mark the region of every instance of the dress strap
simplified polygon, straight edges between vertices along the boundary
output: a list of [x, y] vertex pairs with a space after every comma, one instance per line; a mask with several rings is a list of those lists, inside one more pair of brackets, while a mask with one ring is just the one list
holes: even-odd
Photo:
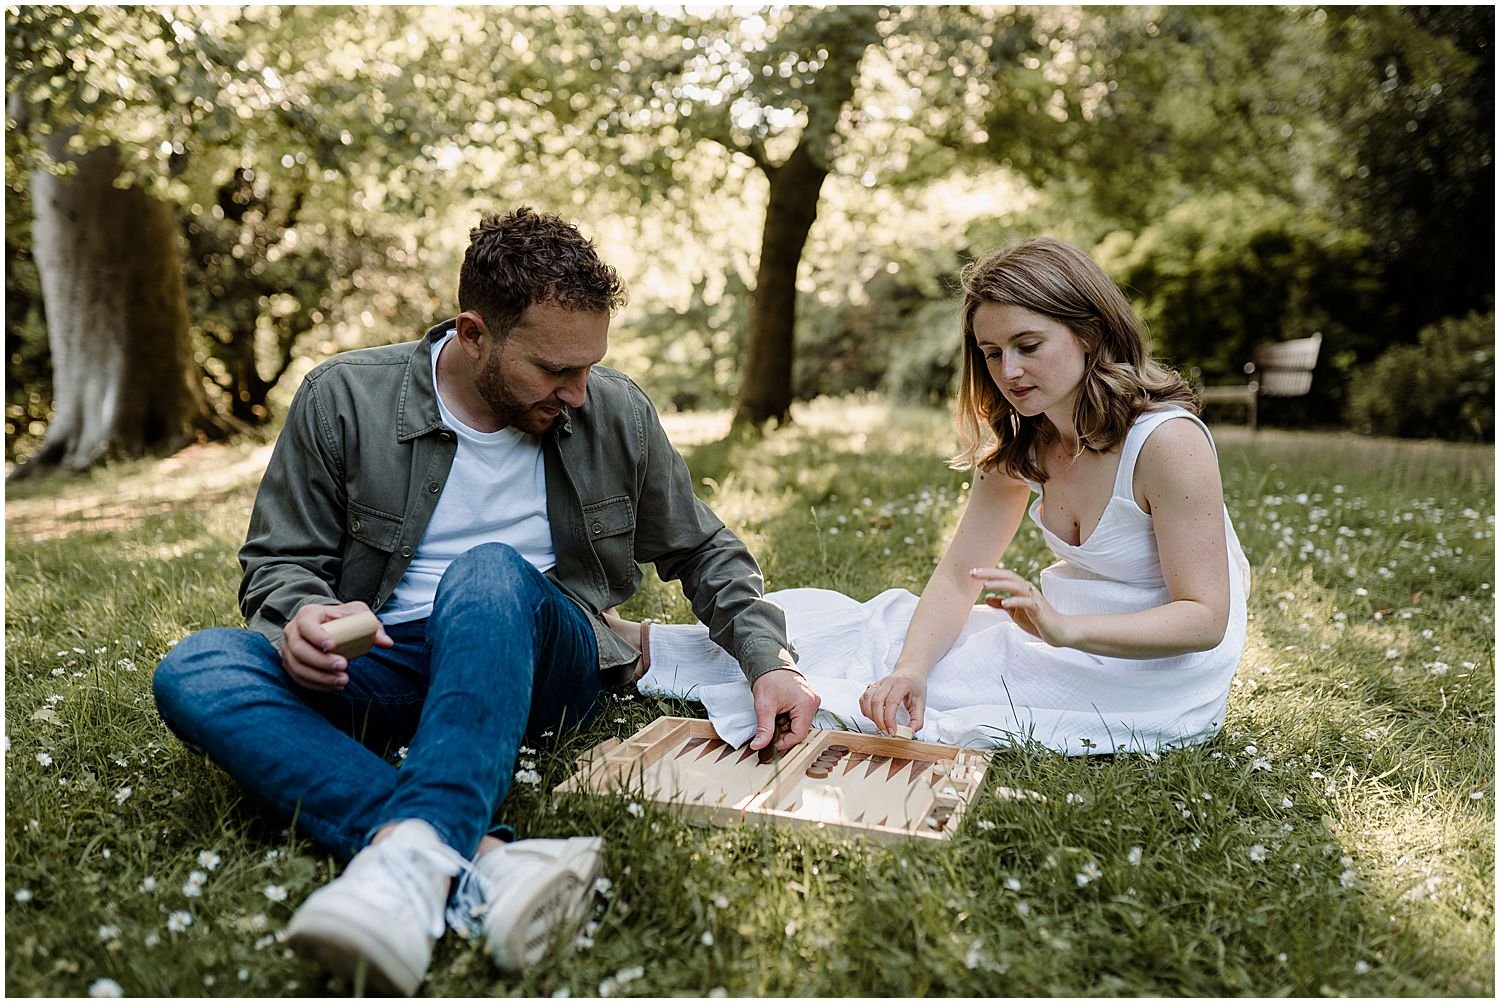
[[1152, 431], [1165, 421], [1177, 418], [1188, 418], [1202, 428], [1217, 456], [1217, 451], [1207, 427], [1199, 418], [1183, 408], [1171, 404], [1159, 410], [1145, 412], [1138, 417], [1127, 433], [1122, 450], [1113, 490], [1113, 495], [1134, 498], [1133, 483], [1134, 469], [1140, 453]]

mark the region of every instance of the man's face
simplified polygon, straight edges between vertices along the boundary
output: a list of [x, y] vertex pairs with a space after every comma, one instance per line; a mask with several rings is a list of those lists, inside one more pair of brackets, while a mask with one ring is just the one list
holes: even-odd
[[476, 390], [501, 427], [511, 427], [536, 436], [549, 430], [560, 415], [562, 406], [581, 407], [585, 400], [589, 370], [602, 359], [607, 349], [609, 313], [569, 310], [552, 303], [531, 304], [501, 343], [487, 338], [488, 349], [476, 379]]

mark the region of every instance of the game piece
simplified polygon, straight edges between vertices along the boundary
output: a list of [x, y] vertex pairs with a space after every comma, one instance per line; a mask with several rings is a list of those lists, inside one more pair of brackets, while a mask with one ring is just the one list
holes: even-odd
[[375, 636], [381, 624], [373, 613], [365, 611], [323, 622], [322, 627], [334, 640], [333, 652], [338, 654], [349, 660], [362, 656], [369, 652], [374, 645]]
[[776, 715], [773, 735], [771, 740], [764, 748], [759, 751], [759, 762], [763, 765], [770, 763], [775, 759], [776, 755], [775, 747], [780, 738], [790, 730], [790, 716], [787, 712]]
[[897, 738], [908, 740], [914, 738], [914, 733], [910, 726], [898, 724], [895, 728], [895, 734]]

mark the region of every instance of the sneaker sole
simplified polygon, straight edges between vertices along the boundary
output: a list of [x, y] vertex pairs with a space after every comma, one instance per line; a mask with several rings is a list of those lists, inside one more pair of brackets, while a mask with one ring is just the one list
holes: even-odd
[[[496, 903], [491, 916], [515, 916], [508, 934], [503, 938], [489, 937], [491, 955], [498, 967], [511, 971], [518, 971], [536, 964], [546, 955], [563, 927], [573, 925], [583, 917], [590, 900], [593, 885], [602, 868], [600, 852], [603, 841], [596, 837], [577, 837], [570, 840], [561, 863], [571, 866], [550, 882], [538, 888], [527, 899], [516, 901], [503, 899]], [[570, 867], [586, 860], [580, 873]]]
[[[300, 956], [318, 965], [347, 982], [352, 991], [363, 973], [368, 990], [384, 995], [413, 996], [425, 974], [390, 956], [378, 934], [350, 923], [348, 917], [326, 917], [315, 914], [304, 916], [299, 912], [287, 927], [287, 944]], [[376, 952], [386, 954], [384, 958], [377, 959]]]

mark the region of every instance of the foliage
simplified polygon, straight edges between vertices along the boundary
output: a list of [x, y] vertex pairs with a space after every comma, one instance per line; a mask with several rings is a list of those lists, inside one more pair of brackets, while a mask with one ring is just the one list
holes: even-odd
[[18, 445], [23, 453], [28, 452], [39, 443], [51, 414], [51, 367], [37, 271], [30, 250], [30, 204], [24, 192], [8, 188], [5, 203], [5, 349], [6, 355], [5, 460], [14, 460]]
[[[610, 257], [633, 280], [634, 304], [615, 326], [621, 358], [659, 360], [663, 401], [722, 403], [740, 378], [771, 169], [782, 164], [813, 126], [829, 174], [796, 279], [800, 352], [793, 378], [800, 397], [858, 387], [929, 399], [947, 389], [952, 278], [962, 261], [1024, 232], [1048, 232], [1109, 255], [1162, 262], [1164, 291], [1137, 284], [1162, 314], [1156, 329], [1181, 363], [1213, 379], [1234, 378], [1256, 341], [1318, 329], [1329, 338], [1312, 412], [1334, 419], [1348, 368], [1440, 317], [1493, 307], [1493, 12], [1486, 7], [937, 7], [672, 9], [541, 6], [497, 7], [18, 7], [7, 9], [7, 457], [26, 452], [25, 431], [49, 417], [46, 353], [28, 251], [25, 181], [48, 134], [71, 132], [76, 149], [111, 141], [128, 154], [129, 174], [179, 207], [200, 357], [226, 408], [260, 421], [277, 400], [268, 384], [343, 346], [405, 338], [451, 309], [453, 270], [475, 211], [527, 203], [575, 217], [589, 232], [631, 233]], [[824, 83], [835, 38], [866, 17], [876, 24], [848, 105], [829, 107]], [[1206, 247], [1208, 274], [1193, 280], [1194, 257], [1168, 249], [1168, 236]]]
[[1402, 340], [1410, 341], [1417, 330], [1440, 318], [1493, 308], [1495, 188], [1494, 142], [1495, 12], [1491, 5], [1366, 7], [1330, 16], [1327, 48], [1332, 65], [1350, 65], [1352, 72], [1327, 75], [1326, 112], [1347, 144], [1332, 148], [1344, 154], [1335, 210], [1370, 236], [1371, 251], [1383, 270], [1382, 308], [1393, 313]]
[[1076, 147], [1061, 175], [1079, 180], [1092, 209], [1115, 229], [1137, 230], [1185, 199], [1224, 190], [1251, 190], [1275, 200], [1320, 205], [1327, 194], [1327, 157], [1336, 141], [1320, 112], [1329, 66], [1322, 42], [1327, 12], [1315, 7], [1208, 5], [1090, 9], [1076, 42], [1080, 57], [1095, 66], [1096, 83], [1083, 94], [1068, 122]]
[[1379, 317], [1369, 314], [1369, 295], [1377, 289], [1379, 277], [1368, 264], [1366, 237], [1358, 231], [1339, 229], [1291, 204], [1270, 200], [1251, 191], [1210, 195], [1182, 203], [1137, 234], [1117, 233], [1105, 238], [1095, 252], [1102, 267], [1136, 297], [1135, 304], [1152, 331], [1154, 352], [1182, 367], [1197, 369], [1205, 383], [1236, 382], [1257, 344], [1323, 332], [1325, 341], [1312, 387], [1319, 414], [1335, 414], [1342, 390], [1341, 370], [1357, 359], [1370, 357], [1381, 343]]
[[[1228, 430], [1219, 435], [1228, 504], [1255, 570], [1249, 644], [1220, 738], [1197, 750], [1083, 762], [1025, 749], [996, 757], [988, 787], [956, 841], [936, 847], [878, 843], [810, 830], [696, 827], [651, 804], [547, 797], [586, 746], [694, 706], [637, 697], [612, 699], [595, 725], [537, 749], [538, 784], [516, 783], [502, 815], [523, 837], [603, 834], [609, 882], [577, 948], [523, 977], [499, 976], [478, 945], [445, 937], [425, 991], [435, 995], [999, 995], [1488, 996], [1494, 993], [1494, 473], [1492, 448]], [[268, 819], [214, 768], [173, 740], [155, 714], [148, 686], [153, 664], [187, 631], [235, 621], [236, 553], [264, 453], [242, 445], [100, 471], [77, 483], [15, 485], [8, 493], [6, 638], [6, 986], [11, 995], [82, 995], [97, 978], [112, 978], [130, 995], [318, 996], [326, 980], [277, 942], [294, 908], [334, 873], [328, 857]], [[859, 598], [925, 580], [965, 501], [964, 475], [945, 468], [952, 433], [943, 414], [831, 401], [799, 409], [794, 426], [733, 449], [704, 496], [763, 558], [770, 587], [833, 586]], [[626, 612], [681, 621], [692, 616], [679, 592], [653, 580]], [[1028, 574], [1048, 558], [1033, 526], [1009, 555]], [[1000, 787], [1039, 791], [1042, 804], [1003, 799]]]
[[[222, 410], [248, 423], [268, 420], [267, 396], [312, 335], [321, 354], [373, 332], [410, 337], [437, 313], [426, 274], [411, 268], [416, 251], [436, 225], [435, 203], [454, 194], [441, 178], [439, 160], [452, 154], [463, 135], [483, 133], [485, 113], [461, 108], [454, 98], [482, 91], [485, 70], [455, 56], [476, 16], [454, 12], [419, 33], [420, 14], [398, 8], [68, 8], [35, 6], [8, 10], [8, 106], [13, 142], [8, 144], [7, 241], [25, 240], [16, 211], [26, 203], [20, 187], [32, 171], [65, 171], [47, 153], [48, 143], [64, 137], [73, 153], [108, 144], [121, 148], [129, 166], [116, 183], [144, 182], [159, 197], [175, 202], [182, 225], [197, 355]], [[29, 372], [25, 401], [12, 400], [7, 440], [8, 456], [28, 447], [14, 438], [35, 417], [31, 397], [48, 397], [47, 385]], [[40, 298], [23, 269], [15, 284], [21, 301]], [[487, 159], [491, 170], [502, 170], [511, 160], [498, 152]], [[430, 59], [440, 68], [428, 71], [436, 87], [418, 70]], [[464, 128], [445, 131], [459, 113]]]
[[1047, 108], [1060, 81], [1038, 69], [1053, 66], [1057, 40], [1071, 20], [994, 8], [847, 7], [675, 14], [639, 10], [571, 12], [553, 20], [566, 34], [585, 21], [608, 42], [582, 71], [570, 48], [543, 52], [555, 70], [541, 75], [564, 82], [547, 93], [571, 90], [579, 148], [592, 151], [592, 174], [641, 203], [695, 217], [694, 204], [705, 192], [757, 172], [769, 188], [746, 334], [737, 415], [754, 423], [782, 416], [794, 381], [792, 323], [805, 298], [792, 295], [806, 234], [820, 208], [825, 175], [857, 179], [866, 189], [928, 182], [989, 153], [994, 128], [1003, 128], [1007, 163], [1035, 172], [1059, 146]]
[[749, 300], [749, 291], [737, 272], [727, 272], [720, 289], [711, 291], [706, 277], [693, 281], [689, 302], [684, 306], [654, 306], [629, 318], [634, 337], [626, 338], [624, 346], [612, 347], [609, 363], [639, 377], [660, 407], [676, 410], [705, 410], [731, 406], [736, 369], [744, 355], [741, 344]]
[[838, 395], [874, 389], [901, 401], [935, 403], [946, 399], [956, 382], [960, 357], [956, 299], [952, 294], [940, 296], [916, 283], [917, 275], [883, 272], [864, 285], [865, 298], [859, 303], [833, 308], [810, 304], [805, 311], [796, 385], [799, 396], [807, 400], [823, 394]]
[[1493, 312], [1443, 320], [1423, 329], [1416, 345], [1395, 345], [1355, 372], [1351, 385], [1347, 418], [1352, 428], [1371, 434], [1487, 442], [1494, 441], [1495, 349], [1495, 320]]

